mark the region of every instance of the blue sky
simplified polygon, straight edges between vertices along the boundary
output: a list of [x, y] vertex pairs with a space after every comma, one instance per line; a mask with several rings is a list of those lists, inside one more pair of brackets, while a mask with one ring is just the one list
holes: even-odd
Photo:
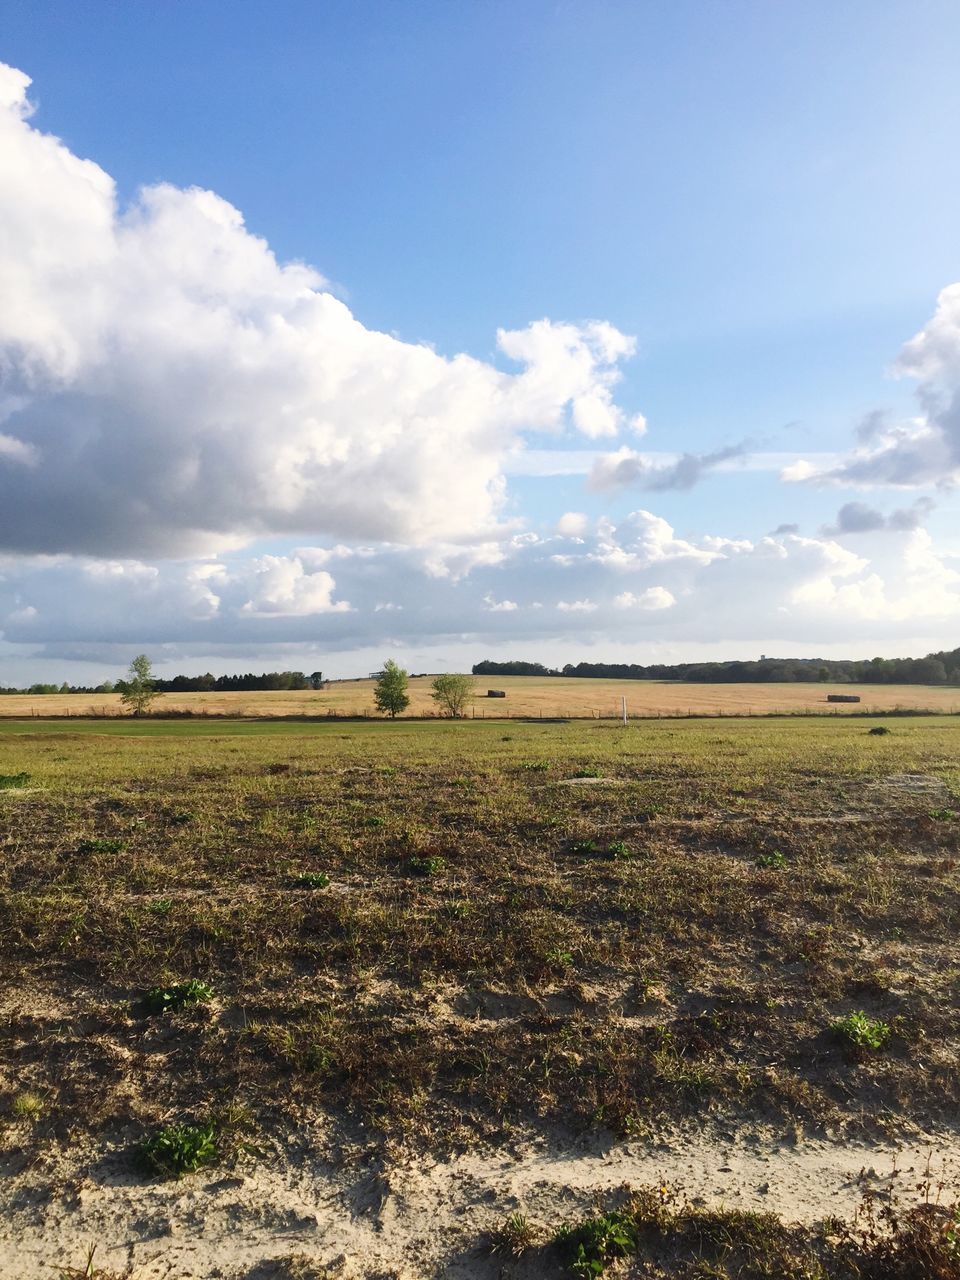
[[[261, 488], [246, 521], [226, 511], [204, 541], [202, 471], [180, 525], [150, 539], [96, 532], [82, 512], [68, 520], [47, 460], [85, 412], [92, 432], [164, 448], [159, 424], [139, 422], [91, 355], [69, 388], [46, 350], [47, 386], [20, 367], [27, 338], [7, 324], [7, 394], [31, 396], [0, 427], [30, 461], [0, 463], [0, 480], [22, 491], [25, 467], [63, 535], [0, 529], [8, 565], [0, 589], [0, 656], [12, 680], [58, 668], [78, 679], [146, 646], [184, 670], [214, 663], [222, 670], [332, 648], [347, 674], [389, 642], [440, 667], [494, 650], [542, 652], [550, 661], [613, 654], [900, 651], [956, 644], [955, 425], [930, 402], [951, 399], [960, 362], [920, 360], [891, 377], [904, 343], [937, 318], [937, 353], [952, 341], [953, 307], [937, 309], [937, 295], [960, 277], [957, 47], [960, 12], [954, 3], [470, 3], [211, 3], [156, 5], [8, 2], [0, 6], [0, 60], [30, 76], [34, 114], [17, 127], [58, 137], [69, 154], [92, 160], [115, 181], [119, 219], [144, 188], [207, 189], [231, 204], [280, 261], [310, 263], [363, 327], [451, 358], [465, 351], [492, 373], [516, 375], [525, 366], [497, 346], [497, 331], [602, 320], [637, 343], [601, 366], [621, 376], [604, 384], [622, 415], [602, 437], [569, 426], [574, 403], [560, 397], [531, 434], [521, 420], [473, 422], [472, 389], [455, 391], [444, 455], [472, 467], [476, 431], [503, 454], [505, 430], [530, 450], [637, 452], [653, 466], [735, 445], [747, 454], [811, 459], [812, 479], [784, 482], [781, 464], [706, 468], [692, 487], [598, 484], [598, 475], [522, 476], [501, 461], [483, 480], [506, 471], [496, 533], [476, 493], [455, 496], [463, 521], [421, 519], [445, 474], [409, 493], [413, 522], [324, 517], [330, 501], [302, 470], [297, 518]], [[696, 626], [715, 589], [701, 578], [738, 572], [737, 589], [755, 595], [743, 551], [786, 523], [814, 546], [785, 546], [782, 599]], [[561, 517], [580, 512], [579, 618], [540, 591]], [[634, 552], [609, 583], [606, 522], [623, 532], [637, 510], [668, 523], [688, 550]], [[184, 573], [219, 554], [230, 582], [179, 635]], [[259, 557], [294, 560], [302, 547], [322, 548], [323, 568], [275, 571], [302, 584], [273, 600], [248, 594]], [[110, 605], [83, 606], [92, 562], [119, 564]], [[229, 343], [189, 385], [202, 404], [239, 356]], [[287, 388], [254, 395], [267, 439], [290, 406]], [[63, 273], [32, 285], [84, 331]], [[354, 570], [384, 564], [406, 598], [385, 602]], [[58, 244], [83, 193], [67, 186], [37, 204], [57, 211]], [[440, 544], [474, 548], [470, 569], [437, 571]], [[184, 392], [175, 440], [196, 442], [211, 423], [191, 415]], [[330, 472], [300, 418], [294, 455]], [[613, 600], [664, 589], [674, 604], [634, 610]], [[74, 278], [103, 262], [79, 231]], [[351, 405], [338, 401], [332, 438], [350, 446]], [[376, 485], [403, 487], [386, 467], [355, 499], [376, 504]], [[858, 440], [857, 426], [877, 410], [889, 413], [882, 431]], [[249, 319], [247, 285], [217, 301]], [[390, 415], [389, 403], [354, 385], [366, 412]], [[484, 601], [494, 587], [518, 607], [495, 617]], [[166, 296], [154, 280], [141, 306], [159, 318]], [[921, 449], [925, 461], [907, 473], [889, 461]], [[184, 497], [159, 479], [152, 506]], [[836, 513], [850, 502], [875, 513], [845, 522]], [[193, 223], [181, 208], [175, 250], [178, 255]], [[538, 553], [511, 541], [525, 532], [541, 539]], [[149, 361], [151, 335], [139, 333], [137, 350]], [[318, 390], [297, 404], [310, 421]], [[649, 426], [642, 437], [628, 424], [640, 413]], [[554, 386], [567, 376], [549, 357]]]

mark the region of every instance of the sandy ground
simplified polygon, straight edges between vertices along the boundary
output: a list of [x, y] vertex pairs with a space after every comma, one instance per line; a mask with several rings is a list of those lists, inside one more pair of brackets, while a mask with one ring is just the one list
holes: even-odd
[[97, 1244], [96, 1262], [145, 1280], [205, 1280], [209, 1277], [265, 1277], [283, 1273], [278, 1260], [299, 1255], [350, 1279], [448, 1277], [458, 1280], [489, 1280], [502, 1275], [536, 1277], [544, 1261], [508, 1262], [483, 1243], [511, 1212], [521, 1210], [546, 1233], [592, 1209], [595, 1195], [629, 1185], [672, 1184], [693, 1201], [775, 1211], [794, 1222], [852, 1213], [867, 1188], [911, 1202], [926, 1170], [956, 1193], [960, 1186], [960, 1134], [920, 1134], [903, 1146], [812, 1139], [795, 1141], [733, 1130], [728, 1135], [676, 1134], [653, 1142], [609, 1143], [595, 1137], [572, 1146], [538, 1142], [474, 1151], [444, 1161], [403, 1159], [388, 1168], [363, 1148], [334, 1154], [301, 1135], [254, 1158], [244, 1156], [236, 1167], [197, 1174], [178, 1183], [146, 1183], [132, 1170], [122, 1142], [93, 1163], [54, 1147], [24, 1168], [22, 1158], [8, 1157], [0, 1170], [0, 1275], [30, 1280], [53, 1276], [56, 1265], [81, 1265], [91, 1242]]
[[[622, 698], [626, 698], [629, 716], [707, 714], [761, 714], [775, 711], [847, 713], [905, 708], [960, 712], [960, 688], [916, 685], [863, 686], [810, 683], [760, 684], [701, 684], [660, 681], [632, 681], [566, 678], [476, 677], [477, 694], [469, 713], [477, 718], [567, 716], [589, 718], [619, 718]], [[230, 716], [325, 716], [329, 714], [375, 717], [372, 680], [332, 682], [323, 692], [277, 692], [162, 694], [155, 709]], [[0, 718], [60, 715], [121, 715], [119, 695], [48, 695], [5, 695], [0, 698]], [[431, 677], [410, 679], [410, 715], [433, 715], [437, 709], [431, 698]], [[859, 694], [861, 704], [827, 704], [827, 693]], [[487, 699], [488, 686], [506, 691], [505, 699]]]

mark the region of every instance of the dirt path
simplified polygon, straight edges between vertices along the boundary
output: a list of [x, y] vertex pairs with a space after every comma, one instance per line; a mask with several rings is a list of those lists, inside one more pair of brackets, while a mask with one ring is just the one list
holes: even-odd
[[[269, 1277], [278, 1259], [301, 1254], [345, 1277], [450, 1277], [459, 1280], [495, 1280], [505, 1263], [483, 1248], [483, 1237], [517, 1209], [550, 1231], [590, 1209], [594, 1195], [629, 1184], [677, 1184], [691, 1200], [776, 1211], [788, 1220], [806, 1221], [851, 1213], [867, 1188], [911, 1200], [926, 1170], [956, 1193], [960, 1186], [960, 1135], [922, 1135], [905, 1146], [807, 1140], [793, 1145], [762, 1138], [730, 1136], [729, 1145], [689, 1134], [652, 1145], [639, 1142], [610, 1146], [594, 1141], [564, 1148], [542, 1144], [473, 1152], [445, 1161], [408, 1161], [387, 1169], [360, 1158], [326, 1162], [294, 1143], [230, 1171], [214, 1171], [171, 1184], [146, 1184], [131, 1173], [119, 1148], [97, 1165], [82, 1167], [70, 1153], [51, 1152], [27, 1170], [0, 1167], [0, 1275], [25, 1280], [53, 1277], [56, 1265], [80, 1265], [89, 1243], [98, 1243], [97, 1264], [121, 1271], [129, 1265], [137, 1280], [204, 1280], [215, 1277]], [[511, 1265], [510, 1274], [535, 1277], [536, 1267]]]

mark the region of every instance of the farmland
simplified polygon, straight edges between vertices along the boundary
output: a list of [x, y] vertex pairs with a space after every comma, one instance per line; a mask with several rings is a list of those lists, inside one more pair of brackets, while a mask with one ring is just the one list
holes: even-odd
[[[783, 1234], [772, 1213], [807, 1223], [854, 1206], [871, 1179], [888, 1186], [897, 1143], [912, 1187], [929, 1151], [950, 1186], [957, 1167], [960, 857], [960, 721], [949, 717], [652, 720], [633, 724], [496, 722], [12, 721], [0, 729], [0, 947], [4, 1034], [0, 1049], [4, 1228], [0, 1272], [30, 1279], [82, 1261], [89, 1240], [115, 1275], [198, 1276], [569, 1275], [551, 1235], [590, 1212], [595, 1193], [641, 1236], [671, 1243], [754, 1240], [743, 1223], [704, 1217], [706, 1204], [757, 1210], [782, 1275], [854, 1275], [787, 1268], [820, 1237]], [[141, 1154], [170, 1130], [211, 1135], [199, 1171], [169, 1182]], [[710, 1244], [713, 1271], [669, 1274], [771, 1275]], [[645, 1187], [677, 1182], [679, 1201], [655, 1212]], [[516, 1213], [528, 1221], [532, 1245], [518, 1260], [485, 1246], [519, 1247]]]
[[[960, 689], [948, 686], [896, 685], [839, 685], [815, 683], [749, 684], [711, 684], [578, 678], [501, 676], [476, 678], [476, 695], [467, 714], [475, 718], [526, 717], [619, 718], [624, 697], [629, 717], [708, 715], [760, 715], [778, 713], [817, 713], [844, 714], [853, 711], [892, 711], [900, 709], [960, 712]], [[189, 712], [196, 716], [256, 717], [260, 716], [375, 717], [372, 679], [333, 681], [323, 691], [163, 693], [154, 704], [157, 712]], [[123, 715], [119, 694], [84, 694], [6, 695], [0, 698], [0, 717]], [[411, 678], [408, 717], [434, 716], [438, 710], [431, 697], [431, 676]], [[826, 701], [828, 693], [859, 694], [861, 704], [831, 704]], [[506, 692], [504, 700], [486, 697], [488, 687]]]

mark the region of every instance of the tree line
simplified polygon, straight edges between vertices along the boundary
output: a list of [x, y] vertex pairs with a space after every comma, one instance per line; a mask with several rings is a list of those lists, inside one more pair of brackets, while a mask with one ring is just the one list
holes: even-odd
[[[179, 675], [165, 679], [153, 676], [153, 686], [156, 692], [193, 692], [315, 690], [323, 688], [323, 674], [318, 671], [308, 675], [299, 671], [284, 671], [215, 676], [210, 673], [197, 676]], [[25, 688], [0, 687], [0, 694], [13, 694], [122, 693], [126, 678], [121, 678], [115, 681], [105, 681], [95, 686], [46, 683], [37, 683]]]
[[719, 661], [671, 664], [640, 664], [584, 662], [551, 668], [539, 663], [520, 661], [499, 662], [486, 660], [473, 665], [473, 675], [492, 676], [514, 675], [646, 680], [667, 680], [714, 683], [813, 682], [880, 684], [960, 684], [960, 648], [928, 654], [921, 658], [874, 658], [867, 660], [803, 659], [783, 659], [763, 658], [753, 661]]

